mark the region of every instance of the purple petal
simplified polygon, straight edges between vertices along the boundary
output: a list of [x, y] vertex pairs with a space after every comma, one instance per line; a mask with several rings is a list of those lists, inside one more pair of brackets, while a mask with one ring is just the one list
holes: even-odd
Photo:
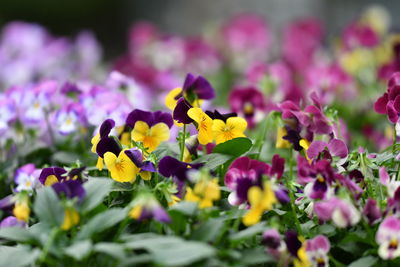
[[109, 137], [105, 137], [101, 139], [97, 145], [96, 149], [96, 153], [102, 158], [103, 158], [105, 153], [107, 152], [111, 152], [116, 155], [118, 156], [121, 150], [120, 146], [119, 145], [113, 138]]
[[71, 199], [77, 196], [79, 200], [82, 201], [86, 194], [85, 190], [83, 187], [81, 182], [77, 180], [67, 180], [69, 181], [59, 182], [52, 185], [52, 186], [55, 191], [59, 196], [63, 194], [68, 198]]
[[179, 122], [180, 123], [189, 124], [193, 122], [193, 121], [187, 114], [187, 113], [192, 106], [182, 97], [178, 100], [178, 101], [176, 106], [173, 112], [173, 119]]
[[327, 147], [327, 143], [323, 141], [316, 140], [311, 143], [307, 151], [307, 154], [309, 158], [313, 159], [317, 158], [320, 153]]
[[276, 197], [280, 203], [285, 204], [290, 202], [290, 199], [288, 194], [288, 190], [285, 188], [281, 187], [275, 190], [274, 191]]
[[385, 167], [381, 167], [379, 170], [379, 177], [381, 184], [387, 186], [389, 183], [390, 177], [389, 179], [389, 174], [387, 172]]
[[137, 109], [134, 110], [128, 114], [126, 121], [126, 125], [131, 126], [129, 127], [134, 128], [135, 124], [137, 121], [141, 121], [146, 122], [149, 126], [150, 128], [153, 124], [154, 126], [154, 121], [153, 114], [150, 112], [145, 111]]
[[195, 76], [193, 74], [189, 73], [186, 76], [182, 90], [185, 91], [186, 91], [191, 87], [192, 87], [193, 84], [195, 80]]
[[386, 107], [386, 112], [388, 117], [390, 121], [390, 122], [395, 123], [398, 121], [398, 113], [395, 109], [394, 106], [393, 101], [389, 101]]
[[272, 175], [276, 174], [278, 179], [280, 179], [282, 176], [284, 171], [285, 159], [281, 157], [277, 154], [275, 154], [272, 159], [272, 167], [270, 171], [271, 175]]
[[24, 228], [26, 225], [27, 224], [23, 221], [18, 220], [16, 217], [12, 216], [8, 216], [0, 222], [0, 228], [13, 227], [19, 227]]
[[142, 155], [141, 151], [139, 149], [133, 148], [132, 149], [126, 150], [124, 152], [132, 161], [137, 167], [141, 168], [143, 166]]
[[297, 258], [298, 256], [298, 250], [302, 247], [302, 243], [301, 242], [298, 238], [297, 232], [293, 231], [294, 230], [289, 230], [285, 235], [285, 242], [287, 247], [289, 251], [292, 256]]
[[384, 95], [377, 99], [377, 100], [374, 105], [374, 108], [376, 112], [382, 114], [386, 114], [386, 106], [388, 102], [388, 95], [386, 92]]
[[211, 85], [204, 77], [200, 76], [198, 76], [198, 77], [193, 84], [193, 88], [192, 89], [198, 97], [200, 99], [207, 99], [205, 100], [213, 99], [215, 96], [214, 88]]
[[67, 172], [65, 169], [58, 167], [48, 167], [50, 168], [46, 168], [42, 169], [41, 173], [39, 177], [39, 181], [43, 184], [45, 184], [46, 180], [50, 175], [54, 175], [58, 180], [59, 181], [63, 180], [63, 178], [61, 175], [65, 174]]
[[160, 222], [166, 223], [170, 223], [171, 221], [170, 217], [169, 216], [165, 210], [160, 206], [158, 206], [153, 210], [153, 214], [154, 218], [155, 219]]
[[169, 113], [164, 112], [160, 111], [157, 111], [153, 113], [154, 120], [154, 124], [161, 123], [161, 122], [166, 124], [169, 128], [171, 128], [173, 124], [173, 120], [171, 114]]
[[333, 139], [329, 142], [328, 147], [328, 148], [330, 152], [333, 156], [338, 156], [341, 158], [345, 158], [348, 154], [348, 149], [346, 145], [342, 140], [337, 139]]
[[157, 169], [156, 169], [154, 164], [152, 162], [148, 161], [144, 161], [142, 166], [140, 167], [142, 171], [155, 172], [157, 172]]
[[106, 137], [108, 136], [111, 130], [115, 125], [115, 121], [111, 119], [106, 119], [102, 124], [100, 128], [100, 136], [101, 138]]
[[372, 199], [373, 198], [368, 198], [366, 205], [364, 206], [363, 213], [367, 218], [369, 223], [370, 224], [372, 225], [374, 223], [382, 217], [382, 214], [377, 204], [376, 200]]

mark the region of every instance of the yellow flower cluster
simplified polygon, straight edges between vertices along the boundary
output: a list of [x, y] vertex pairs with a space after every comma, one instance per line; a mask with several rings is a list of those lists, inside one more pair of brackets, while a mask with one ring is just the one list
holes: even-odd
[[195, 185], [193, 189], [189, 187], [188, 186], [187, 191], [185, 196], [185, 200], [188, 201], [192, 202], [196, 202], [198, 203], [200, 208], [205, 208], [212, 207], [213, 205], [213, 201], [219, 200], [220, 198], [220, 189], [218, 183], [218, 179], [214, 178], [216, 179], [202, 179], [198, 182]]

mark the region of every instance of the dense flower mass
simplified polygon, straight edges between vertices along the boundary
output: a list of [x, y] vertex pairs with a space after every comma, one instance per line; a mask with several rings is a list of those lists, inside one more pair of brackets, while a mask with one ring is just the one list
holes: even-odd
[[0, 239], [0, 266], [57, 266], [61, 265], [148, 266], [345, 266], [350, 265], [392, 266], [400, 265], [400, 147], [397, 142], [400, 134], [400, 37], [390, 31], [388, 13], [376, 6], [367, 9], [344, 29], [332, 44], [319, 20], [312, 18], [299, 19], [284, 27], [281, 39], [276, 38], [269, 23], [261, 16], [246, 14], [235, 16], [205, 36], [181, 36], [162, 33], [156, 26], [146, 22], [135, 24], [129, 32], [128, 51], [107, 67], [102, 60], [101, 49], [92, 33], [82, 31], [74, 40], [53, 36], [42, 26], [16, 21], [5, 26], [0, 37], [0, 115]]

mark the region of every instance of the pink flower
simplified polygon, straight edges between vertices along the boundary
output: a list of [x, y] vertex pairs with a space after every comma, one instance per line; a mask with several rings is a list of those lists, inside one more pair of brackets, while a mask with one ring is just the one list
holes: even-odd
[[396, 258], [400, 256], [400, 248], [399, 244], [400, 240], [400, 219], [393, 216], [389, 216], [381, 223], [377, 232], [376, 237], [376, 241], [379, 245], [378, 253], [381, 258], [386, 260], [388, 259], [392, 259]]
[[312, 239], [306, 241], [306, 252], [309, 259], [311, 263], [311, 266], [327, 266], [329, 263], [328, 257], [328, 253], [330, 249], [330, 243], [327, 237], [326, 237], [322, 235], [318, 235]]

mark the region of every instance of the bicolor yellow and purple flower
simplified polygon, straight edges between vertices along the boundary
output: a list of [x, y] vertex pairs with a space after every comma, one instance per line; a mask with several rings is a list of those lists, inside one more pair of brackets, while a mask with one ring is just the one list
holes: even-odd
[[126, 152], [130, 150], [125, 149], [116, 154], [112, 152], [106, 152], [104, 155], [104, 161], [111, 175], [112, 179], [118, 182], [134, 182], [136, 179], [136, 177], [140, 170], [126, 153]]
[[128, 116], [126, 120], [126, 124], [132, 128], [131, 137], [133, 141], [138, 142], [142, 142], [144, 147], [150, 152], [154, 151], [162, 142], [169, 140], [170, 134], [169, 129], [173, 126], [173, 121], [172, 117], [169, 113], [161, 112], [162, 111], [151, 112], [143, 111], [138, 109], [134, 109]]
[[143, 192], [137, 196], [133, 202], [131, 210], [129, 212], [129, 217], [136, 220], [141, 221], [152, 219], [156, 220], [163, 223], [170, 223], [171, 220], [168, 214], [153, 195], [147, 192]]
[[213, 135], [216, 142], [216, 144], [218, 144], [240, 137], [247, 137], [244, 133], [247, 127], [247, 123], [245, 119], [238, 117], [230, 117], [225, 121], [218, 119], [213, 120], [212, 129]]
[[285, 241], [288, 252], [289, 252], [293, 259], [293, 265], [296, 267], [307, 267], [311, 266], [310, 261], [306, 252], [306, 245], [302, 240], [303, 238], [298, 236], [297, 232], [293, 231], [294, 230], [289, 230], [285, 235]]
[[200, 144], [205, 145], [212, 142], [213, 140], [213, 121], [206, 113], [201, 110], [201, 108], [191, 108], [187, 111], [187, 116], [188, 114], [189, 118], [196, 122], [198, 131], [198, 139]]

